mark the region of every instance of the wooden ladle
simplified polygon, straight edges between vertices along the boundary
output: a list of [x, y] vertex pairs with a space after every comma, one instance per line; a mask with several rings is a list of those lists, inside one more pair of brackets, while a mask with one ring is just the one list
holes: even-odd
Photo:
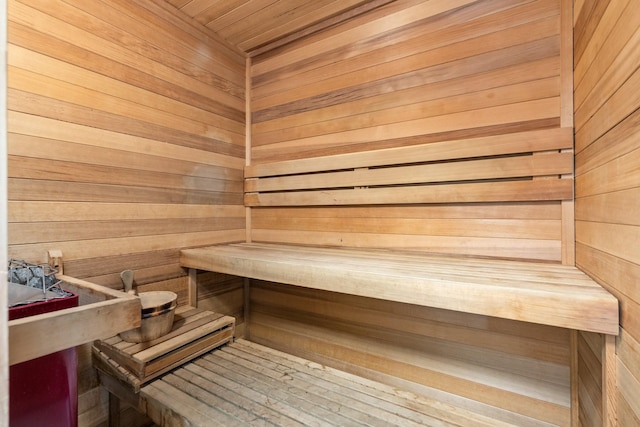
[[124, 291], [129, 294], [132, 295], [136, 295], [136, 291], [133, 289], [134, 273], [132, 270], [125, 270], [121, 272], [120, 276], [124, 287]]

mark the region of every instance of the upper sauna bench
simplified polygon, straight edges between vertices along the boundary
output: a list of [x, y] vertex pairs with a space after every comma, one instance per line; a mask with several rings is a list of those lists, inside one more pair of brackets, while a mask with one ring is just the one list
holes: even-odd
[[576, 267], [546, 263], [514, 261], [389, 251], [247, 243], [241, 243], [181, 250], [181, 264], [186, 267], [311, 288], [399, 302], [587, 331], [618, 335], [618, 300]]
[[[386, 300], [614, 335], [618, 334], [618, 300], [576, 267], [550, 263], [400, 251], [292, 245], [272, 244], [243, 243], [182, 250], [180, 263], [185, 267]], [[492, 203], [560, 203], [573, 200], [573, 132], [571, 128], [557, 128], [500, 135], [432, 143], [318, 157], [256, 164], [245, 167], [245, 206], [256, 208], [310, 206], [316, 207], [331, 206]], [[564, 222], [572, 223], [572, 216]]]

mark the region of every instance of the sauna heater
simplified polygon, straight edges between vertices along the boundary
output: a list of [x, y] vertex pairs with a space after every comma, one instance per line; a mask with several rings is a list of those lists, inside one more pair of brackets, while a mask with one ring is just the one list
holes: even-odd
[[[43, 356], [35, 359], [12, 365], [9, 371], [9, 419], [11, 427], [77, 427], [77, 356], [75, 347]], [[9, 321], [78, 306], [78, 296], [65, 290], [63, 295], [34, 297], [33, 287], [9, 283]], [[24, 294], [29, 294], [28, 298], [23, 298]]]

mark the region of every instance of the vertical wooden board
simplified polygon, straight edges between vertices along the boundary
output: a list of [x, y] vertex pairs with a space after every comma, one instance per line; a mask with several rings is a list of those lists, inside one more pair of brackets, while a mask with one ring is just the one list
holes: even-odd
[[561, 238], [562, 250], [562, 263], [565, 265], [575, 265], [575, 203], [572, 199], [571, 201], [561, 201], [563, 215], [562, 220], [562, 234]]
[[581, 413], [581, 421], [588, 425], [602, 425], [604, 407], [602, 382], [604, 378], [603, 371], [602, 357], [604, 346], [604, 341], [602, 335], [591, 333], [579, 332], [578, 354], [579, 358], [579, 362], [577, 373], [579, 380], [579, 399], [578, 406]]
[[603, 335], [603, 353], [602, 358], [603, 362], [602, 371], [602, 395], [603, 421], [606, 426], [617, 426], [617, 394], [616, 389], [618, 381], [617, 377], [618, 373], [617, 365], [618, 361], [616, 354], [615, 344], [616, 338], [610, 335]]
[[[245, 166], [250, 166], [252, 162], [251, 156], [252, 150], [252, 123], [251, 114], [252, 110], [251, 106], [252, 92], [252, 86], [251, 71], [252, 65], [251, 58], [247, 58], [245, 64], [245, 90], [246, 102], [245, 111], [246, 115], [245, 120]], [[252, 222], [251, 208], [247, 207], [245, 210], [245, 242], [252, 242], [251, 230], [253, 229]]]
[[561, 0], [560, 5], [561, 9], [560, 14], [560, 21], [561, 45], [560, 49], [561, 69], [560, 73], [561, 81], [561, 109], [560, 126], [572, 128], [574, 124], [574, 113], [573, 98], [574, 100], [573, 65], [574, 61], [573, 57], [574, 51], [573, 28], [573, 9], [571, 0]]
[[189, 269], [188, 274], [188, 305], [194, 307], [198, 307], [197, 279], [197, 269]]
[[570, 406], [571, 420], [571, 427], [575, 427], [579, 425], [579, 406], [580, 401], [579, 397], [580, 389], [579, 362], [579, 349], [578, 347], [579, 331], [571, 331], [570, 334], [570, 388], [571, 402]]
[[[7, 202], [7, 177], [6, 173], [7, 167], [7, 121], [6, 116], [7, 105], [6, 101], [7, 97], [7, 20], [5, 14], [0, 19], [0, 171], [0, 197], [0, 235], [7, 236], [8, 207]], [[3, 242], [0, 246], [0, 288], [3, 288], [0, 292], [0, 425], [8, 425], [9, 401], [9, 377], [8, 326], [7, 322], [8, 316], [8, 296], [5, 290], [7, 281], [7, 262], [8, 258], [7, 247], [7, 242]], [[7, 0], [0, 0], [0, 10], [7, 10]]]

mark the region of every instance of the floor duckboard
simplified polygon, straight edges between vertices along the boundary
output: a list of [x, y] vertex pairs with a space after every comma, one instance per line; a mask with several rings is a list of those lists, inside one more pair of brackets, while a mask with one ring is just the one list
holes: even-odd
[[147, 414], [161, 426], [196, 425], [207, 426], [214, 425], [339, 426], [461, 426], [494, 427], [512, 425], [461, 408], [396, 389], [392, 387], [312, 362], [244, 340], [237, 341], [210, 352], [175, 370], [141, 389], [141, 396], [146, 402]]

